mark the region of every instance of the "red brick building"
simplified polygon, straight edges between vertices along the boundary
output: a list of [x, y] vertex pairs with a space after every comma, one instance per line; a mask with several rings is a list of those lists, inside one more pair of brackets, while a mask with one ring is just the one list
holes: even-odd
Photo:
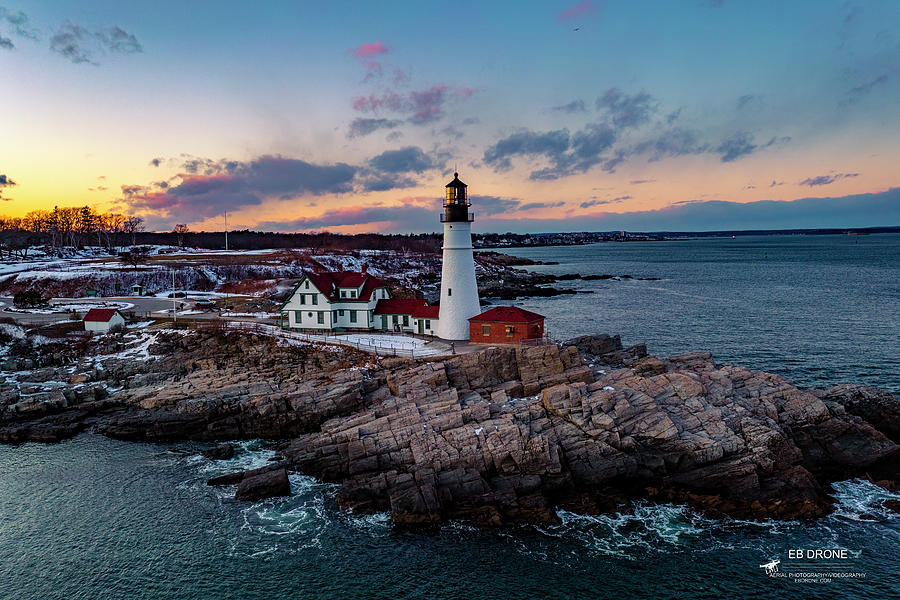
[[517, 307], [499, 306], [490, 309], [479, 315], [469, 319], [470, 335], [470, 341], [475, 343], [512, 344], [525, 340], [540, 338], [544, 337], [544, 316]]

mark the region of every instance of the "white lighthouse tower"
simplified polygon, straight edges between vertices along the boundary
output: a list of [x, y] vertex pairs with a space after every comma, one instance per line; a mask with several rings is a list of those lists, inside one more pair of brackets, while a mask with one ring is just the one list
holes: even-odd
[[475, 271], [471, 233], [471, 225], [475, 216], [467, 210], [471, 205], [467, 199], [467, 186], [459, 180], [458, 173], [454, 173], [454, 179], [446, 185], [446, 194], [441, 222], [443, 223], [443, 255], [438, 333], [438, 337], [448, 340], [469, 340], [469, 324], [468, 319], [481, 313]]

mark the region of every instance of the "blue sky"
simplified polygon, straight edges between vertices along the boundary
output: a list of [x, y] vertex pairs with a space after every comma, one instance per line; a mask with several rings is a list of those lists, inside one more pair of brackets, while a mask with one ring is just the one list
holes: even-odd
[[693, 228], [712, 228], [741, 216], [722, 218], [722, 206], [758, 202], [775, 226], [793, 227], [801, 205], [810, 227], [826, 226], [814, 203], [784, 204], [806, 198], [848, 198], [855, 225], [898, 225], [897, 211], [872, 211], [861, 199], [875, 193], [893, 199], [900, 135], [900, 2], [599, 2], [268, 2], [257, 5], [233, 2], [5, 2], [0, 7], [0, 60], [9, 81], [0, 105], [8, 120], [7, 144], [0, 151], [0, 193], [0, 213], [17, 214], [58, 204], [86, 204], [143, 215], [151, 227], [165, 229], [180, 221], [202, 230], [220, 227], [219, 213], [229, 210], [235, 224], [296, 230], [328, 223], [336, 231], [437, 230], [427, 219], [449, 174], [458, 167], [475, 198], [476, 229], [554, 230], [575, 223], [603, 229], [611, 222], [655, 223], [684, 204], [709, 211]]

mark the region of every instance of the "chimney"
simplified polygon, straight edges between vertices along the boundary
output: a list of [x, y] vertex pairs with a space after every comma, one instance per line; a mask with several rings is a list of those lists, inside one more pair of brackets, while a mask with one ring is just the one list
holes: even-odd
[[318, 263], [314, 261], [313, 266], [313, 273], [315, 274], [319, 274], [320, 270], [320, 267]]
[[366, 274], [367, 272], [368, 266], [367, 264], [363, 264], [361, 268], [361, 272], [362, 274]]

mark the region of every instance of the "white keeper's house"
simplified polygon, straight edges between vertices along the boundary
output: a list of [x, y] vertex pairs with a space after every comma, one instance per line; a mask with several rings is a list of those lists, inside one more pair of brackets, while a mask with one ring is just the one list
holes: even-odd
[[391, 299], [386, 281], [368, 273], [364, 265], [362, 272], [340, 271], [307, 273], [296, 285], [280, 309], [282, 328], [301, 331], [330, 331], [367, 330], [393, 331], [431, 335], [436, 334], [438, 323], [438, 306], [428, 306], [424, 299]]

